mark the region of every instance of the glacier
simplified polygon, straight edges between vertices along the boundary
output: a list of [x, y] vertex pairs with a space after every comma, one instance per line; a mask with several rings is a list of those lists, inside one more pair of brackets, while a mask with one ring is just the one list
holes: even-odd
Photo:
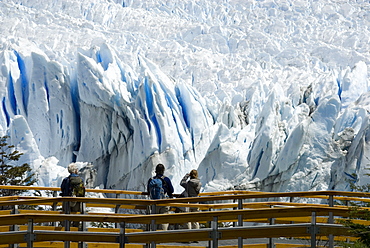
[[1, 0], [0, 5], [0, 95], [2, 102], [0, 113], [0, 135], [10, 135], [10, 143], [24, 153], [20, 162], [28, 162], [36, 173], [39, 186], [59, 186], [70, 162], [77, 162], [89, 186], [111, 189], [143, 190], [157, 163], [163, 163], [177, 193], [181, 193], [180, 180], [190, 169], [198, 169], [204, 192], [237, 189], [271, 191], [350, 190], [350, 182], [362, 185], [370, 182], [365, 174], [370, 163], [369, 124], [370, 6], [367, 0], [187, 0], [181, 1], [145, 0]]

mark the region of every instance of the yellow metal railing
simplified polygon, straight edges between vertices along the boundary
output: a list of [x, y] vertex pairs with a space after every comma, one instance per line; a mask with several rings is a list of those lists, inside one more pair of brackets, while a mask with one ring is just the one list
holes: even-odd
[[[0, 206], [12, 207], [17, 210], [19, 205], [57, 206], [64, 202], [76, 201], [81, 202], [87, 207], [93, 208], [114, 208], [117, 213], [95, 213], [95, 211], [85, 214], [63, 214], [59, 211], [51, 210], [38, 211], [34, 210], [0, 211], [0, 244], [25, 244], [29, 245], [53, 242], [50, 247], [61, 241], [66, 242], [87, 242], [93, 247], [99, 247], [99, 244], [108, 244], [120, 247], [134, 247], [138, 244], [159, 244], [175, 242], [185, 242], [192, 240], [215, 242], [226, 239], [237, 239], [238, 247], [242, 247], [239, 239], [252, 238], [298, 237], [311, 239], [311, 248], [317, 237], [325, 237], [333, 243], [337, 238], [346, 239], [353, 238], [347, 228], [338, 223], [337, 219], [348, 217], [349, 210], [347, 206], [336, 205], [334, 201], [353, 201], [368, 202], [370, 194], [366, 193], [331, 191], [309, 192], [286, 192], [282, 193], [239, 191], [201, 193], [200, 197], [166, 199], [159, 200], [114, 198], [69, 197], [31, 197], [22, 196], [0, 197]], [[98, 222], [110, 223], [122, 226], [121, 228], [109, 229], [85, 229], [78, 231], [73, 229], [65, 230], [49, 227], [41, 230], [37, 225], [53, 222], [65, 222], [63, 221]], [[198, 230], [188, 230], [150, 231], [154, 225], [165, 223], [182, 223], [195, 221], [203, 223], [205, 227]], [[192, 213], [180, 213], [167, 215], [151, 214], [146, 211], [154, 206], [187, 207], [198, 207], [204, 211]], [[118, 190], [88, 189], [86, 191], [111, 194], [130, 195], [146, 195], [145, 192]], [[59, 191], [59, 188], [11, 186], [0, 186], [0, 189], [33, 190]], [[287, 201], [298, 198], [302, 199], [313, 198], [320, 199], [323, 204], [296, 203]], [[124, 228], [128, 224], [139, 224], [146, 228], [134, 231]], [[128, 214], [119, 214], [117, 209], [136, 209], [141, 211]], [[263, 226], [244, 226], [245, 222], [268, 224]], [[235, 225], [226, 228], [218, 226], [225, 222], [231, 222]], [[3, 226], [13, 227], [7, 229]]]

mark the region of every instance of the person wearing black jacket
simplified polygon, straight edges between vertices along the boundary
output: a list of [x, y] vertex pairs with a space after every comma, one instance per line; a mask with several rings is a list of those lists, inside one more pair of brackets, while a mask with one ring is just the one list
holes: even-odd
[[[73, 186], [83, 182], [82, 178], [78, 175], [78, 168], [76, 164], [72, 163], [68, 165], [68, 172], [71, 174], [63, 180], [61, 186], [61, 191], [60, 196], [66, 197], [70, 197], [74, 196], [73, 193]], [[63, 212], [66, 213], [72, 213], [81, 212], [82, 209], [81, 202], [77, 202], [73, 201], [68, 203], [67, 202], [63, 202], [62, 207]], [[78, 227], [79, 226], [79, 222], [72, 222], [72, 226]]]

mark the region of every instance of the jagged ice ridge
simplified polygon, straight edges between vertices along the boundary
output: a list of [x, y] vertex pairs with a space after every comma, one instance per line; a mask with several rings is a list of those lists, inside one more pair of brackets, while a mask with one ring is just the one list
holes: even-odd
[[65, 167], [72, 161], [79, 162], [89, 186], [117, 189], [144, 190], [146, 182], [158, 162], [165, 163], [167, 175], [173, 180], [176, 192], [181, 193], [179, 182], [184, 174], [194, 168], [199, 170], [204, 192], [237, 188], [270, 191], [329, 190], [349, 190], [349, 182], [368, 183], [364, 170], [369, 165], [369, 109], [370, 7], [368, 1], [260, 0], [211, 1], [203, 0], [165, 1], [123, 0], [2, 0], [0, 4], [0, 67], [0, 135], [11, 135], [11, 141], [24, 155], [22, 160], [31, 164], [38, 177], [38, 184], [44, 186], [59, 186], [62, 178], [67, 174]]

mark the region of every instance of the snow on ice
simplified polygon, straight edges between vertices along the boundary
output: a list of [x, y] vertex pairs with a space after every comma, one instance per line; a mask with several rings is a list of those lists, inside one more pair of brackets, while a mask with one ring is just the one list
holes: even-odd
[[271, 191], [330, 190], [349, 190], [349, 182], [366, 183], [370, 180], [364, 174], [370, 158], [369, 133], [369, 121], [370, 7], [367, 1], [311, 0], [307, 1], [279, 0], [214, 1], [204, 0], [165, 1], [125, 0], [49, 0], [5, 0], [0, 2], [0, 94], [1, 100], [0, 123], [0, 135], [11, 135], [11, 142], [24, 154], [22, 162], [28, 162], [37, 174], [39, 186], [59, 186], [70, 162], [77, 161], [90, 187], [100, 187], [111, 189], [145, 190], [146, 181], [152, 175], [155, 165], [160, 162], [166, 165], [166, 173], [173, 181], [177, 194], [181, 191], [179, 183], [183, 175], [192, 169], [198, 169], [205, 191], [240, 189]]

